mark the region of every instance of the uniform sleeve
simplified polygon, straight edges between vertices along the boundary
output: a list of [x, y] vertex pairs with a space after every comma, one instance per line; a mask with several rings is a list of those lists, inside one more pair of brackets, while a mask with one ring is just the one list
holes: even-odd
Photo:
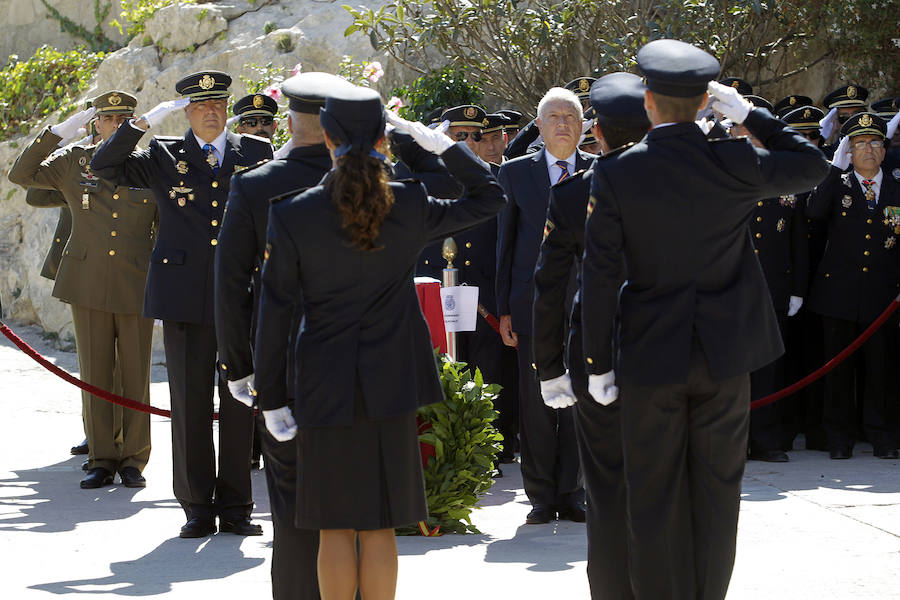
[[521, 129], [513, 140], [509, 144], [504, 152], [504, 156], [508, 159], [513, 159], [527, 154], [529, 146], [537, 139], [540, 134], [539, 128], [534, 120]]
[[762, 109], [753, 109], [743, 124], [765, 145], [766, 149], [754, 149], [757, 157], [759, 172], [759, 197], [776, 197], [784, 194], [805, 192], [822, 182], [828, 173], [829, 165], [821, 151], [814, 145], [786, 124]]
[[25, 201], [29, 205], [34, 207], [45, 208], [59, 207], [66, 206], [65, 200], [61, 193], [56, 190], [33, 188], [28, 188]]
[[226, 374], [229, 380], [237, 380], [253, 373], [252, 353], [250, 340], [253, 304], [252, 281], [257, 255], [255, 227], [252, 213], [243, 194], [243, 179], [239, 174], [232, 178], [229, 195], [218, 239], [218, 247], [215, 256], [215, 321], [219, 356], [219, 360], [228, 366]]
[[836, 167], [832, 166], [825, 180], [818, 185], [809, 195], [807, 200], [806, 213], [808, 217], [820, 220], [826, 220], [830, 218], [834, 204], [834, 197], [839, 191], [839, 186], [841, 186], [841, 177], [842, 171]]
[[295, 303], [301, 292], [299, 276], [299, 256], [296, 247], [283, 223], [276, 204], [269, 212], [265, 261], [262, 269], [260, 298], [255, 345], [255, 382], [260, 410], [269, 410], [285, 406], [287, 402], [287, 361]]
[[585, 245], [583, 265], [582, 308], [583, 347], [587, 374], [603, 374], [613, 370], [613, 336], [619, 286], [623, 278], [623, 264], [622, 260], [623, 238], [620, 209], [603, 171], [599, 165], [595, 165], [588, 208], [588, 218], [585, 225]]
[[508, 201], [498, 220], [496, 282], [495, 287], [498, 316], [509, 315], [511, 311], [509, 303], [511, 280], [512, 259], [516, 241], [519, 208], [512, 194], [512, 188], [508, 167], [501, 167], [498, 176], [501, 187], [508, 192]]
[[565, 372], [564, 358], [566, 331], [566, 304], [568, 283], [577, 248], [577, 240], [559, 205], [555, 191], [551, 189], [548, 212], [534, 276], [535, 292], [533, 311], [533, 327], [535, 362], [539, 378], [544, 381], [560, 376]]
[[424, 220], [426, 242], [433, 242], [469, 228], [494, 216], [502, 209], [506, 202], [506, 196], [489, 169], [485, 169], [464, 142], [459, 142], [444, 152], [442, 158], [450, 173], [466, 188], [466, 195], [457, 201], [439, 200], [429, 196], [425, 207]]
[[156, 162], [153, 156], [154, 151], [158, 146], [157, 140], [152, 140], [148, 149], [140, 151], [135, 151], [136, 145], [145, 132], [133, 126], [126, 120], [112, 136], [97, 148], [91, 161], [91, 169], [99, 176], [120, 185], [144, 188], [152, 188], [157, 176]]
[[28, 188], [51, 189], [60, 189], [69, 178], [71, 159], [71, 150], [67, 148], [47, 159], [58, 148], [57, 144], [62, 138], [50, 132], [49, 126], [33, 140], [17, 158], [9, 173], [9, 179], [12, 183]]
[[438, 198], [458, 199], [464, 192], [464, 187], [449, 171], [440, 157], [423, 149], [408, 135], [394, 132], [391, 137], [391, 147], [401, 162], [398, 166], [406, 167], [398, 170], [398, 176], [416, 178], [423, 183], [429, 195]]

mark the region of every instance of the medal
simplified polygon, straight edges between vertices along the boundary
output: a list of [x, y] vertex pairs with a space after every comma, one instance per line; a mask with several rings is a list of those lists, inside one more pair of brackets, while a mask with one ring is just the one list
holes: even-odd
[[795, 207], [796, 201], [795, 197], [792, 193], [792, 195], [784, 195], [780, 197], [780, 201], [781, 205], [788, 207], [793, 208]]
[[780, 219], [779, 219], [776, 226], [776, 230], [779, 232], [783, 231], [785, 227], [785, 222], [783, 218], [782, 218]]
[[849, 195], [845, 195], [842, 199], [841, 203], [843, 208], [849, 208], [852, 204], [852, 197]]
[[83, 167], [84, 166], [87, 164], [87, 159], [85, 156], [81, 156], [78, 161], [78, 164]]
[[89, 198], [89, 194], [86, 190], [82, 195], [82, 201], [81, 205], [83, 210], [89, 210], [90, 206]]
[[177, 172], [182, 175], [187, 173], [188, 171], [188, 167], [187, 162], [182, 160], [177, 162], [175, 167]]
[[177, 200], [177, 202], [180, 207], [184, 207], [186, 204], [186, 202], [185, 198], [181, 197], [180, 196]]
[[890, 236], [885, 240], [884, 247], [886, 249], [892, 249], [894, 246], [896, 242], [896, 238], [894, 236]]

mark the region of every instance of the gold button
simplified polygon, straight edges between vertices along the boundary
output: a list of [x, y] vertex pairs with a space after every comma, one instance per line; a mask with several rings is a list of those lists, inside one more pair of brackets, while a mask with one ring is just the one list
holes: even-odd
[[111, 256], [115, 256], [115, 250], [110, 249], [108, 253]]
[[163, 264], [167, 264], [169, 259], [165, 258], [162, 260]]
[[55, 241], [56, 243], [60, 243], [61, 241], [61, 239], [60, 238], [56, 238]]
[[536, 365], [537, 364], [533, 363], [531, 365], [534, 370], [536, 370]]
[[862, 270], [864, 272], [868, 272], [868, 267], [863, 267]]
[[472, 263], [468, 260], [465, 261], [465, 266], [470, 266], [471, 264]]
[[117, 236], [117, 232], [114, 230], [110, 232], [111, 237], [115, 237]]
[[756, 233], [755, 236], [757, 238], [761, 238], [762, 236], [762, 234], [760, 233]]
[[867, 219], [867, 224], [872, 224], [872, 219]]
[[757, 254], [759, 254], [759, 250], [758, 249], [754, 249], [754, 252]]
[[846, 216], [847, 213], [844, 211], [842, 211], [841, 215], [844, 216]]
[[118, 219], [118, 214], [117, 212], [113, 212], [112, 214], [112, 218], [114, 219]]
[[218, 183], [217, 181], [213, 181], [211, 185], [213, 189], [214, 188], [217, 188], [219, 184]]
[[466, 242], [465, 246], [466, 248], [470, 248], [472, 247], [472, 243], [470, 242]]
[[425, 265], [428, 265], [429, 264], [429, 260], [426, 259], [424, 262]]
[[864, 256], [868, 256], [870, 255], [870, 251], [866, 250], [865, 252], [864, 250]]
[[40, 137], [35, 139], [36, 143], [41, 143], [41, 139]]
[[587, 363], [589, 364], [593, 364], [593, 359], [591, 357], [587, 357], [586, 360]]
[[179, 181], [179, 186], [183, 186], [184, 185], [184, 181]]
[[211, 203], [212, 207], [214, 207], [214, 208], [218, 206], [218, 202], [214, 200]]
[[212, 246], [216, 246], [217, 244], [217, 239], [212, 239], [211, 238], [210, 243]]
[[117, 200], [119, 199], [119, 195], [116, 193], [111, 197], [115, 200]]
[[223, 363], [221, 365], [222, 370], [227, 370], [227, 365]]
[[147, 203], [148, 201], [147, 197], [146, 199], [145, 197], [143, 200], [143, 203]]
[[756, 219], [757, 222], [761, 222], [762, 221], [762, 217], [760, 216], [759, 215]]
[[214, 219], [214, 220], [211, 221], [211, 225], [214, 226], [218, 226], [218, 221]]
[[828, 274], [827, 272], [825, 275], [826, 278], [829, 278], [830, 276], [829, 272]]
[[870, 234], [866, 234], [864, 238], [868, 240], [871, 239], [871, 235]]
[[758, 201], [758, 206], [761, 207], [765, 204], [761, 201]]

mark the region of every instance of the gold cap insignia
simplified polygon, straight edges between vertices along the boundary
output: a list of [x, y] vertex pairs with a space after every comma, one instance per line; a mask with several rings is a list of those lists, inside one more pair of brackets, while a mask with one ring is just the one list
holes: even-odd
[[482, 122], [482, 126], [486, 128], [489, 124], [489, 122], [487, 118], [485, 118]]
[[582, 91], [588, 91], [590, 88], [590, 84], [587, 79], [582, 79], [579, 84], [579, 89]]
[[476, 108], [469, 106], [471, 107], [467, 107], [464, 111], [464, 116], [467, 118], [473, 118], [476, 116], [477, 112]]
[[811, 118], [811, 111], [810, 109], [806, 109], [803, 114], [803, 118]]
[[260, 108], [264, 105], [264, 100], [262, 96], [260, 95], [256, 95], [253, 99], [252, 103], [255, 108]]
[[848, 86], [847, 91], [847, 97], [851, 99], [856, 97], [857, 95], [857, 89], [853, 86]]
[[119, 95], [114, 93], [114, 94], [109, 95], [107, 99], [108, 103], [112, 106], [117, 106], [121, 103], [122, 99]]
[[215, 84], [215, 79], [211, 76], [209, 74], [205, 74], [200, 80], [198, 84], [200, 88], [204, 90], [208, 90], [212, 88]]
[[736, 88], [738, 88], [740, 84], [740, 82], [738, 81], [733, 81], [731, 85], [731, 87]]
[[873, 121], [872, 120], [871, 116], [867, 114], [863, 114], [860, 118], [859, 120], [859, 124], [863, 127], [867, 127], [871, 125]]

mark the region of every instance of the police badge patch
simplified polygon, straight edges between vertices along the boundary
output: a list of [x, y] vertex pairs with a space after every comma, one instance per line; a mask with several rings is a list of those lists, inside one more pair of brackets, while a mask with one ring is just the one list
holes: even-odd
[[897, 239], [893, 236], [889, 236], [891, 237], [886, 238], [884, 245], [885, 250], [886, 249], [891, 249], [895, 246], [896, 240]]

